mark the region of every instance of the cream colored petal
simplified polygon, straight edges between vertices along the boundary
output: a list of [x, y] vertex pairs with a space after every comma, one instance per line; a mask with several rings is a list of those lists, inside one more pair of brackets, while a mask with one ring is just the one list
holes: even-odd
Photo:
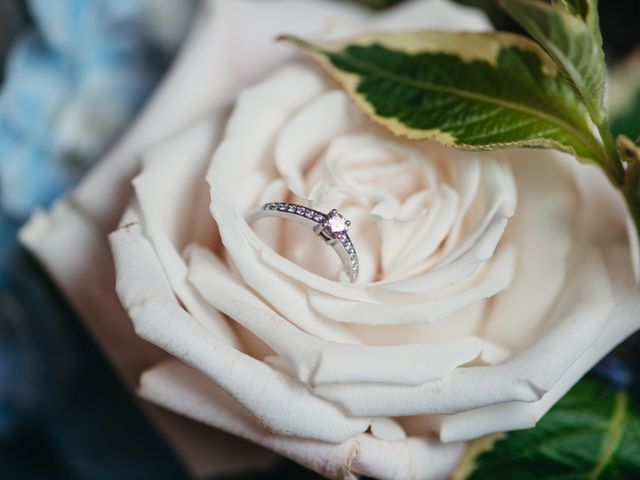
[[306, 198], [305, 183], [303, 177], [304, 171], [315, 158], [334, 137], [357, 128], [362, 125], [364, 118], [348, 100], [342, 91], [330, 90], [320, 95], [294, 116], [284, 125], [277, 139], [277, 143], [275, 147], [275, 160], [279, 175], [285, 180], [292, 193], [301, 198]]
[[[545, 319], [566, 279], [566, 265], [574, 237], [578, 206], [576, 193], [571, 180], [562, 169], [556, 166], [553, 153], [519, 151], [512, 163], [518, 186], [518, 209], [505, 234], [504, 240], [515, 243], [522, 253], [518, 258], [518, 264], [511, 287], [496, 299], [483, 336], [516, 349], [526, 341]], [[540, 168], [541, 161], [550, 164], [545, 168]]]
[[583, 220], [582, 228], [591, 235], [605, 242], [619, 240], [625, 234], [622, 230], [626, 230], [626, 234], [631, 253], [632, 266], [637, 283], [640, 285], [640, 242], [637, 230], [630, 215], [620, 192], [613, 187], [600, 168], [593, 165], [577, 164], [571, 157], [558, 155], [558, 159], [568, 171], [574, 181], [577, 185], [583, 210], [590, 212]]
[[[365, 123], [364, 128], [358, 131], [345, 130], [328, 144], [325, 154], [318, 162], [316, 169], [308, 173], [310, 183], [317, 181], [314, 177], [325, 176], [339, 189], [349, 193], [350, 201], [360, 204], [365, 208], [376, 203], [371, 213], [386, 219], [391, 219], [400, 215], [400, 199], [411, 195], [426, 183], [424, 179], [427, 175], [434, 176], [431, 162], [426, 160], [418, 149], [391, 136], [386, 132], [370, 123]], [[398, 218], [403, 222], [407, 218]]]
[[301, 330], [273, 311], [248, 289], [233, 279], [221, 263], [208, 251], [194, 246], [191, 250], [191, 271], [189, 278], [207, 301], [256, 335], [287, 361], [297, 377], [302, 381], [309, 384], [332, 383], [372, 383], [418, 384], [439, 379], [453, 368], [473, 360], [481, 353], [482, 343], [478, 338], [466, 337], [446, 342], [391, 346], [350, 345], [324, 341]]
[[347, 416], [338, 407], [311, 394], [307, 388], [297, 381], [263, 363], [229, 346], [208, 332], [187, 312], [178, 303], [149, 241], [143, 236], [139, 225], [131, 224], [116, 231], [110, 236], [117, 272], [116, 286], [120, 299], [132, 320], [138, 335], [205, 373], [212, 380], [255, 416], [267, 428], [280, 434], [333, 442], [340, 442], [366, 430], [371, 422], [367, 419], [359, 419]]
[[[428, 272], [424, 275], [411, 280], [394, 282], [393, 289], [382, 283], [380, 287], [375, 284], [362, 287], [360, 285], [332, 281], [318, 275], [311, 274], [303, 268], [285, 259], [264, 243], [246, 227], [241, 227], [245, 232], [245, 238], [251, 245], [253, 249], [258, 255], [259, 261], [295, 280], [309, 287], [310, 291], [321, 292], [333, 297], [360, 302], [373, 302], [391, 298], [398, 298], [394, 292], [395, 287], [401, 293], [420, 293], [431, 294], [436, 293], [442, 289], [462, 282], [478, 272], [478, 268], [482, 262], [492, 257], [496, 246], [502, 236], [507, 222], [507, 218], [498, 218], [488, 224], [480, 240], [453, 262], [438, 269]], [[386, 295], [384, 290], [390, 290]]]
[[[407, 244], [403, 245], [395, 245], [398, 252], [396, 262], [388, 266], [389, 270], [402, 272], [411, 271], [416, 265], [428, 259], [447, 237], [455, 221], [458, 207], [458, 194], [450, 187], [442, 185], [436, 194], [438, 199], [422, 221], [419, 221], [419, 227], [414, 231]], [[394, 229], [390, 224], [389, 228]]]
[[[217, 123], [206, 119], [188, 128], [175, 137], [162, 142], [144, 153], [142, 171], [133, 181], [134, 188], [142, 225], [155, 250], [159, 260], [176, 295], [190, 313], [205, 328], [220, 339], [233, 346], [238, 344], [234, 333], [220, 313], [206, 303], [187, 281], [187, 267], [179, 252], [184, 248], [185, 242], [202, 241], [212, 245], [219, 242], [216, 227], [207, 210], [208, 192], [203, 178], [216, 137]], [[176, 159], [180, 160], [180, 169], [175, 169]], [[125, 224], [129, 222], [126, 217], [121, 223]]]
[[[252, 108], [242, 108], [247, 102], [240, 102], [238, 109], [232, 118], [227, 138], [217, 153], [216, 160], [209, 176], [212, 184], [212, 210], [216, 215], [216, 210], [227, 219], [223, 222], [218, 219], [219, 224], [231, 223], [233, 206], [225, 207], [230, 201], [225, 202], [225, 194], [231, 196], [242, 188], [237, 188], [232, 193], [230, 185], [241, 183], [243, 176], [239, 169], [235, 175], [228, 169], [224, 172], [223, 167], [230, 165], [232, 158], [255, 159], [244, 161], [255, 162], [257, 158], [268, 157], [268, 141], [271, 134], [265, 134], [265, 128], [259, 128], [263, 118], [280, 118], [281, 112], [304, 103], [299, 100], [282, 105], [271, 103], [260, 108], [258, 114]], [[246, 236], [251, 245], [260, 252], [263, 259], [270, 260], [272, 267], [290, 275], [300, 282], [316, 289], [327, 291], [334, 295], [338, 292], [351, 298], [359, 296], [356, 289], [343, 286], [311, 274], [303, 268], [297, 268], [290, 263], [264, 248], [252, 233], [248, 232]], [[291, 313], [295, 304], [282, 297], [272, 295], [273, 288], [269, 288], [264, 292], [252, 282], [266, 275], [271, 276], [270, 272], [260, 269], [260, 264], [254, 265], [252, 271], [242, 266], [249, 254], [240, 248], [239, 236], [234, 240], [228, 239], [225, 243], [235, 265], [250, 284], [266, 295], [269, 302], [277, 306], [280, 311], [287, 308]], [[259, 98], [277, 98], [279, 90], [285, 87], [281, 77], [287, 75], [303, 75], [298, 71], [289, 70], [276, 75], [264, 84], [257, 87], [250, 93]], [[313, 316], [285, 315], [301, 325]], [[243, 230], [242, 220], [238, 219], [233, 226], [225, 225], [223, 230], [238, 229]], [[243, 136], [252, 131], [252, 144]], [[305, 308], [297, 301], [299, 313]], [[494, 207], [502, 212], [510, 209]], [[366, 258], [367, 251], [362, 251], [361, 255]], [[233, 135], [236, 130], [243, 134]], [[490, 191], [493, 184], [489, 183]], [[474, 269], [466, 268], [467, 272]], [[505, 177], [503, 172], [499, 177]], [[338, 335], [345, 336], [338, 331]]]
[[[404, 279], [380, 283], [379, 289], [400, 292], [424, 292], [449, 286], [462, 281], [475, 272], [479, 265], [493, 256], [496, 246], [500, 240], [508, 219], [515, 213], [517, 195], [513, 177], [510, 168], [486, 157], [480, 161], [481, 179], [481, 188], [474, 200], [485, 206], [482, 216], [460, 240], [456, 246], [449, 249], [443, 257], [435, 260], [437, 263], [423, 273]], [[462, 207], [467, 207], [470, 201], [465, 197]], [[465, 163], [459, 167], [464, 169]], [[472, 185], [466, 188], [473, 189]]]
[[[292, 114], [326, 89], [323, 79], [313, 70], [300, 65], [291, 65], [279, 70], [267, 80], [244, 92], [230, 119], [225, 138], [215, 153], [207, 178], [211, 188], [211, 210], [219, 228], [226, 252], [246, 283], [258, 292], [287, 319], [309, 332], [323, 338], [343, 342], [353, 343], [358, 341], [346, 329], [317, 318], [309, 307], [304, 292], [288, 279], [257, 261], [255, 249], [248, 244], [248, 238], [261, 245], [263, 249], [270, 250], [247, 225], [243, 217], [247, 212], [238, 210], [238, 205], [248, 193], [243, 187], [246, 172], [267, 169], [270, 148], [274, 134]], [[297, 87], [292, 92], [290, 87], [293, 83]], [[316, 275], [306, 272], [309, 277]]]
[[444, 480], [455, 465], [464, 449], [462, 444], [443, 445], [425, 437], [413, 437], [398, 441], [384, 441], [367, 434], [358, 435], [339, 445], [315, 441], [298, 439], [269, 433], [243, 410], [223, 391], [212, 384], [200, 373], [177, 361], [157, 365], [145, 373], [141, 381], [140, 394], [151, 401], [201, 422], [229, 432], [264, 446], [313, 470], [328, 478], [354, 480], [360, 475], [381, 479], [402, 480], [410, 478], [418, 480]]
[[442, 417], [440, 427], [441, 439], [445, 442], [455, 442], [477, 438], [488, 433], [534, 427], [546, 412], [589, 370], [605, 355], [632, 333], [640, 328], [640, 320], [637, 314], [640, 304], [640, 294], [633, 290], [633, 281], [627, 269], [628, 257], [623, 244], [608, 247], [605, 256], [609, 275], [612, 285], [612, 291], [616, 305], [606, 319], [604, 329], [594, 338], [590, 340], [590, 346], [566, 371], [558, 381], [540, 400], [529, 403], [521, 402], [501, 403]]
[[473, 277], [484, 262], [492, 259], [509, 220], [503, 217], [489, 218], [486, 227], [476, 242], [454, 260], [441, 266], [436, 267], [427, 271], [423, 274], [413, 276], [403, 280], [393, 281], [389, 283], [381, 282], [379, 286], [374, 286], [375, 291], [414, 294], [433, 294], [441, 290], [461, 283]]
[[377, 298], [373, 295], [368, 302], [352, 301], [316, 292], [309, 292], [309, 302], [318, 314], [337, 322], [367, 325], [391, 325], [433, 323], [440, 321], [446, 321], [447, 317], [473, 303], [494, 296], [510, 285], [516, 257], [514, 249], [504, 248], [484, 271], [480, 272], [470, 285], [464, 284], [452, 291], [438, 292], [435, 296], [421, 295], [397, 295], [395, 301], [384, 301], [385, 297]]
[[[575, 250], [570, 273], [572, 281], [567, 283], [554, 309], [553, 316], [548, 319], [549, 326], [536, 340], [501, 364], [490, 366], [459, 368], [449, 373], [442, 381], [415, 387], [399, 387], [391, 385], [368, 386], [360, 385], [332, 387], [325, 384], [314, 389], [317, 394], [341, 404], [346, 410], [355, 415], [386, 416], [443, 413], [449, 414], [478, 408], [494, 404], [514, 401], [529, 402], [536, 401], [554, 387], [577, 360], [592, 346], [608, 323], [615, 304], [605, 264], [600, 252], [591, 246]], [[622, 332], [628, 328], [628, 322], [623, 318]]]
[[[433, 324], [415, 324], [408, 327], [404, 325], [397, 325], [375, 326], [350, 324], [349, 328], [366, 344], [373, 345], [384, 345], [445, 342], [475, 335], [483, 321], [485, 317], [486, 305], [491, 300], [487, 300], [474, 303], [450, 316], [444, 321]], [[482, 339], [482, 359], [493, 350], [492, 345], [487, 346], [486, 340]]]
[[478, 154], [460, 151], [455, 153], [455, 162], [449, 162], [455, 165], [454, 174], [455, 182], [454, 180], [455, 189], [459, 196], [459, 204], [456, 220], [445, 242], [443, 249], [443, 255], [445, 258], [458, 243], [465, 218], [476, 197], [481, 186], [482, 172], [483, 160]]
[[631, 259], [634, 276], [637, 284], [640, 288], [640, 239], [638, 229], [630, 215], [629, 215], [626, 222], [628, 241], [630, 245]]
[[[129, 389], [135, 389], [141, 372], [167, 356], [165, 352], [135, 335], [131, 322], [116, 296], [114, 288], [115, 277], [112, 258], [107, 239], [86, 214], [81, 207], [66, 200], [61, 200], [48, 214], [40, 213], [33, 217], [21, 235], [23, 242], [47, 270], [83, 320], [85, 326], [97, 342]], [[247, 446], [240, 444], [233, 438], [185, 419], [142, 404], [141, 408], [191, 473], [198, 478], [246, 471], [251, 468], [269, 464], [269, 456], [257, 451], [251, 462], [241, 461], [236, 457], [225, 456], [225, 448], [246, 450]]]
[[[122, 140], [83, 181], [77, 189], [49, 215], [39, 214], [25, 231], [24, 240], [51, 273], [94, 332], [99, 330], [98, 341], [127, 378], [131, 378], [148, 359], [144, 355], [151, 349], [153, 357], [160, 352], [134, 336], [113, 294], [113, 276], [106, 236], [116, 225], [130, 196], [130, 181], [140, 166], [135, 155], [146, 147], [175, 133], [204, 113], [227, 104], [246, 83], [254, 81], [280, 61], [293, 55], [289, 49], [270, 40], [283, 30], [306, 35], [329, 20], [348, 16], [343, 3], [291, 0], [265, 2], [261, 0], [234, 0], [230, 1], [206, 2], [193, 31], [169, 74], [130, 130], [126, 132]], [[174, 429], [160, 418], [156, 409], [149, 413], [195, 471], [202, 475], [215, 474], [218, 456], [207, 455], [194, 459], [194, 452], [209, 448], [208, 437], [202, 430], [197, 435], [183, 435], [187, 429], [173, 424]], [[393, 10], [392, 29], [408, 21], [421, 24], [425, 21], [446, 24], [449, 20], [445, 16], [413, 15], [413, 7], [421, 4], [425, 12], [431, 3], [440, 13], [443, 1], [409, 3], [408, 11], [403, 7]], [[417, 467], [410, 472], [433, 472], [433, 462], [443, 459], [440, 450], [429, 448], [416, 451]], [[364, 454], [365, 473], [377, 477], [371, 466], [380, 466], [382, 475], [398, 464], [398, 478], [405, 478], [403, 455], [394, 455], [386, 470], [377, 462], [374, 449], [373, 459]], [[453, 22], [470, 26], [479, 24], [479, 13], [453, 15]], [[444, 477], [449, 467], [438, 464], [441, 474], [434, 478]], [[316, 445], [311, 444], [308, 450], [316, 452]], [[306, 459], [304, 448], [298, 458]], [[362, 464], [357, 455], [354, 464]], [[381, 451], [389, 450], [386, 442]], [[417, 478], [429, 478], [418, 473]]]
[[[276, 272], [264, 267], [259, 260], [260, 253], [251, 248], [246, 239], [239, 231], [243, 228], [237, 215], [229, 215], [229, 211], [221, 207], [222, 200], [217, 199], [213, 193], [213, 198], [211, 208], [219, 223], [222, 237], [226, 248], [226, 252], [233, 261], [233, 265], [239, 272], [244, 283], [256, 291], [281, 315], [295, 325], [311, 334], [323, 339], [343, 343], [359, 343], [356, 337], [341, 325], [334, 322], [329, 322], [317, 316], [309, 305], [306, 292], [296, 283]], [[272, 254], [277, 255], [269, 248], [263, 244], [263, 248]], [[280, 262], [289, 262], [278, 255]], [[305, 270], [309, 277], [315, 275]], [[248, 230], [247, 224], [243, 226]], [[301, 270], [298, 266], [291, 264]], [[247, 232], [252, 235], [251, 231]]]
[[474, 31], [485, 31], [493, 29], [486, 16], [478, 9], [463, 6], [449, 0], [419, 0], [417, 1], [410, 1], [400, 6], [384, 12], [378, 17], [372, 19], [370, 23], [372, 31], [380, 29], [389, 30], [423, 30], [428, 29]]

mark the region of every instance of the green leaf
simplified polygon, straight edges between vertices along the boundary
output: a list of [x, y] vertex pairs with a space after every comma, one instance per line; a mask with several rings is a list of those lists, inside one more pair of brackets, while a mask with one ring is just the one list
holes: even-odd
[[543, 417], [536, 428], [504, 434], [473, 442], [454, 475], [455, 480], [478, 480], [503, 478], [524, 480], [555, 479], [573, 480], [622, 479], [640, 478], [640, 413], [638, 404], [623, 391], [610, 392], [603, 381], [593, 378], [586, 378], [579, 383]]
[[619, 156], [629, 165], [640, 163], [640, 146], [632, 141], [630, 138], [623, 134], [617, 137], [616, 144]]
[[563, 7], [567, 11], [574, 15], [579, 15], [582, 19], [586, 19], [589, 13], [590, 6], [596, 4], [598, 0], [551, 0], [551, 2], [554, 6]]
[[614, 134], [625, 134], [633, 138], [640, 138], [640, 85], [638, 89], [630, 99], [627, 108], [618, 115], [612, 119], [612, 130]]
[[470, 150], [533, 147], [557, 148], [585, 160], [600, 162], [607, 156], [600, 141], [593, 133], [585, 109], [567, 80], [558, 70], [551, 58], [535, 43], [521, 36], [497, 32], [481, 33], [460, 33], [428, 31], [424, 32], [363, 35], [343, 41], [313, 44], [293, 37], [282, 37], [297, 46], [321, 64], [343, 87], [362, 111], [397, 135], [413, 139], [435, 139], [446, 145]]
[[604, 99], [606, 67], [602, 47], [602, 39], [598, 23], [597, 0], [554, 0], [553, 5], [536, 0], [502, 0], [502, 6], [549, 54], [556, 62], [575, 88], [578, 94], [586, 106], [593, 121], [598, 126], [606, 127], [606, 111]]

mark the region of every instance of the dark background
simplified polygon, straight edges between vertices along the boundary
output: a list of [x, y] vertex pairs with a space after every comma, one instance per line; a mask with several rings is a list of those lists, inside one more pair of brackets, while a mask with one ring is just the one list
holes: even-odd
[[[0, 479], [186, 479], [187, 475], [176, 458], [139, 410], [136, 403], [124, 389], [101, 353], [56, 289], [26, 252], [16, 245], [10, 245], [16, 251], [9, 265], [0, 265], [4, 272], [0, 277]], [[607, 62], [611, 65], [622, 60], [640, 45], [640, 0], [605, 0], [600, 3], [601, 22]], [[0, 87], [2, 82], [2, 60], [18, 24], [29, 25], [31, 19], [23, 1], [0, 0]], [[290, 462], [284, 462], [271, 473], [240, 478], [304, 479], [318, 476]], [[498, 29], [520, 31], [517, 26], [499, 11], [492, 0], [457, 0], [461, 3], [485, 8]], [[395, 0], [359, 0], [373, 8], [382, 8], [399, 2]], [[14, 23], [8, 23], [10, 9]]]

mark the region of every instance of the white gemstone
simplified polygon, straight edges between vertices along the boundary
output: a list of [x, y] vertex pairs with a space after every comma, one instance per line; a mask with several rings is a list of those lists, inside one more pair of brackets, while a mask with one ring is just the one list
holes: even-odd
[[331, 234], [336, 235], [344, 233], [348, 230], [348, 221], [343, 216], [336, 212], [331, 212], [328, 217], [327, 224], [328, 229]]

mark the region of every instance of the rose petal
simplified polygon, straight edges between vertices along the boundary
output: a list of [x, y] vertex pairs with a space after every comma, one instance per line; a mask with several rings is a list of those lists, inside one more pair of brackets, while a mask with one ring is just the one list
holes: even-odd
[[398, 441], [384, 441], [367, 434], [359, 435], [339, 445], [315, 441], [292, 438], [267, 432], [231, 400], [226, 393], [214, 385], [198, 372], [177, 361], [161, 364], [146, 372], [142, 379], [140, 392], [145, 398], [196, 420], [232, 433], [269, 448], [329, 478], [354, 480], [360, 475], [384, 479], [445, 479], [463, 451], [463, 444], [440, 445], [424, 437], [413, 437]]
[[391, 346], [350, 345], [324, 341], [299, 329], [272, 310], [243, 285], [231, 278], [227, 269], [209, 252], [195, 246], [191, 250], [191, 272], [189, 277], [204, 298], [217, 308], [255, 334], [287, 361], [301, 381], [312, 384], [327, 383], [377, 383], [384, 382], [415, 385], [441, 378], [448, 371], [477, 357], [481, 351], [482, 343], [478, 338], [468, 337], [446, 342]]
[[[549, 328], [526, 348], [518, 352], [500, 365], [460, 368], [447, 374], [442, 381], [415, 387], [400, 387], [392, 385], [355, 385], [335, 387], [323, 385], [315, 388], [316, 393], [341, 405], [352, 414], [373, 416], [406, 415], [437, 413], [454, 413], [494, 404], [515, 401], [528, 402], [537, 401], [557, 383], [578, 358], [588, 350], [608, 322], [614, 305], [606, 267], [599, 251], [591, 245], [574, 250], [571, 266], [570, 278], [554, 308], [554, 318], [549, 320]], [[623, 319], [624, 329], [629, 322]]]
[[[458, 194], [451, 188], [443, 184], [436, 194], [436, 200], [432, 202], [431, 207], [425, 218], [415, 223], [418, 228], [413, 231], [405, 245], [396, 245], [396, 256], [395, 263], [388, 264], [389, 275], [384, 277], [391, 279], [416, 269], [416, 265], [426, 261], [436, 250], [446, 238], [455, 220], [458, 206]], [[389, 229], [395, 229], [390, 224]]]
[[[280, 128], [285, 119], [325, 89], [324, 81], [311, 69], [298, 65], [293, 65], [281, 69], [264, 82], [244, 92], [229, 122], [225, 138], [216, 151], [207, 179], [211, 187], [211, 211], [219, 227], [221, 236], [227, 253], [247, 284], [257, 291], [287, 319], [309, 332], [326, 339], [351, 343], [357, 340], [346, 329], [323, 321], [314, 315], [303, 292], [279, 274], [263, 266], [261, 262], [255, 260], [255, 251], [247, 242], [247, 232], [254, 241], [266, 246], [249, 228], [242, 217], [246, 212], [237, 212], [235, 202], [243, 196], [237, 190], [242, 187], [247, 171], [259, 171], [265, 168], [264, 156], [269, 147], [273, 133]], [[296, 86], [294, 95], [289, 87], [292, 81]]]
[[627, 233], [630, 246], [631, 260], [635, 279], [638, 286], [640, 287], [640, 238], [637, 227], [629, 214], [626, 221]]
[[[133, 379], [146, 360], [146, 351], [158, 356], [158, 351], [134, 335], [112, 290], [113, 273], [105, 235], [115, 227], [129, 198], [129, 181], [138, 169], [137, 152], [183, 128], [202, 113], [221, 108], [248, 82], [258, 78], [291, 53], [289, 49], [275, 44], [269, 40], [284, 30], [306, 35], [331, 18], [356, 17], [344, 4], [323, 2], [233, 0], [204, 3], [195, 28], [165, 81], [123, 140], [83, 181], [79, 187], [48, 216], [40, 214], [24, 232], [25, 241], [56, 279], [93, 331], [99, 331], [98, 340], [125, 377]], [[344, 450], [349, 455], [335, 460], [335, 471], [344, 471], [342, 459], [354, 459], [353, 466], [369, 476], [408, 478], [445, 477], [454, 461], [450, 448], [441, 448], [420, 440], [408, 450], [415, 461], [407, 461], [403, 450], [395, 450], [385, 441], [380, 448], [368, 449], [360, 456], [349, 453], [362, 451], [358, 448]], [[390, 28], [397, 28], [412, 22], [417, 28], [431, 22], [440, 29], [450, 22], [464, 28], [487, 28], [487, 22], [480, 13], [437, 0], [427, 2], [416, 2], [391, 10]], [[215, 473], [220, 463], [215, 455], [194, 457], [193, 453], [207, 448], [203, 432], [185, 436], [185, 427], [169, 425], [156, 409], [148, 411], [185, 460], [200, 474]], [[301, 442], [289, 439], [301, 463], [320, 449], [321, 444]], [[202, 411], [208, 400], [199, 398], [198, 410]], [[389, 453], [388, 462], [381, 462], [384, 453]], [[195, 385], [206, 386], [204, 382], [198, 377]], [[325, 459], [320, 457], [317, 464], [325, 465]], [[206, 437], [216, 442], [218, 436]], [[178, 417], [169, 417], [174, 423]]]
[[428, 0], [426, 1], [410, 1], [398, 7], [390, 9], [377, 17], [371, 20], [371, 32], [380, 29], [391, 31], [400, 29], [405, 30], [422, 30], [429, 29], [471, 31], [483, 31], [492, 29], [491, 25], [485, 15], [477, 9], [460, 5], [449, 0]]
[[258, 418], [263, 425], [272, 431], [284, 434], [332, 442], [340, 442], [366, 430], [371, 422], [367, 419], [357, 419], [345, 415], [342, 410], [310, 393], [302, 384], [227, 345], [208, 332], [187, 312], [178, 304], [150, 243], [143, 235], [139, 225], [131, 224], [114, 232], [110, 236], [117, 273], [116, 287], [123, 304], [134, 324], [138, 335], [205, 373], [211, 380], [224, 389], [245, 408]]
[[[566, 282], [566, 263], [575, 233], [576, 212], [577, 208], [576, 195], [571, 179], [559, 168], [550, 165], [546, 168], [540, 168], [540, 162], [554, 163], [554, 154], [546, 152], [533, 152], [521, 151], [513, 170], [518, 182], [518, 210], [505, 233], [504, 241], [516, 244], [522, 253], [518, 257], [517, 267], [511, 287], [496, 298], [483, 335], [515, 349], [527, 340], [546, 317], [560, 290]], [[535, 302], [530, 300], [535, 294]]]
[[472, 439], [488, 433], [534, 427], [538, 420], [595, 364], [605, 355], [632, 333], [640, 328], [640, 321], [637, 317], [640, 295], [633, 287], [633, 281], [629, 273], [624, 274], [629, 257], [624, 244], [609, 246], [604, 252], [613, 294], [616, 305], [604, 322], [604, 329], [591, 342], [589, 346], [565, 372], [553, 387], [539, 400], [531, 403], [515, 402], [497, 404], [442, 417], [440, 428], [441, 439], [446, 442], [454, 442]]
[[618, 240], [622, 234], [622, 229], [626, 228], [626, 234], [631, 253], [631, 263], [637, 283], [640, 287], [640, 241], [638, 237], [638, 232], [619, 191], [612, 187], [602, 170], [593, 165], [577, 164], [565, 156], [559, 156], [558, 161], [562, 163], [577, 184], [581, 202], [586, 210], [590, 212], [589, 216], [583, 219], [583, 227], [591, 234], [605, 241]]
[[[199, 122], [175, 137], [144, 153], [142, 173], [133, 180], [139, 212], [145, 232], [152, 243], [174, 291], [187, 310], [212, 334], [231, 345], [237, 346], [235, 335], [223, 317], [202, 300], [187, 281], [187, 267], [179, 252], [188, 239], [214, 244], [218, 239], [216, 228], [206, 209], [208, 194], [203, 178], [215, 139], [217, 123], [208, 119]], [[175, 169], [176, 158], [180, 161], [181, 169]], [[124, 218], [125, 225], [130, 220]]]
[[[302, 172], [308, 164], [322, 149], [335, 136], [357, 128], [363, 123], [363, 117], [347, 99], [343, 92], [336, 90], [329, 90], [311, 101], [308, 105], [286, 122], [279, 135], [275, 149], [275, 163], [279, 173], [293, 194], [301, 198], [306, 196]], [[324, 126], [318, 130], [318, 125]]]
[[434, 323], [442, 320], [474, 302], [491, 297], [502, 291], [510, 284], [516, 257], [515, 250], [505, 247], [484, 270], [479, 273], [471, 285], [465, 285], [450, 291], [439, 292], [435, 295], [397, 295], [395, 299], [379, 296], [371, 296], [369, 301], [352, 301], [312, 291], [308, 293], [310, 305], [323, 316], [337, 322], [372, 325], [390, 325], [428, 323]]
[[[514, 213], [516, 202], [516, 189], [510, 169], [491, 159], [483, 158], [480, 163], [482, 184], [481, 200], [486, 206], [482, 217], [455, 247], [450, 247], [432, 268], [426, 269], [424, 273], [405, 279], [380, 283], [380, 290], [412, 293], [429, 292], [458, 283], [472, 275], [483, 261], [491, 258], [506, 226], [508, 220]], [[466, 208], [470, 202], [466, 198], [461, 207]], [[465, 168], [468, 162], [463, 162], [459, 168]]]
[[[122, 308], [114, 290], [115, 276], [111, 253], [106, 239], [80, 206], [67, 201], [61, 201], [46, 215], [39, 212], [22, 232], [21, 239], [34, 255], [44, 264], [75, 309], [82, 317], [88, 330], [100, 345], [128, 389], [135, 389], [142, 371], [167, 356], [166, 353], [135, 335], [130, 320]], [[244, 448], [232, 438], [225, 438], [221, 432], [205, 428], [143, 403], [140, 407], [193, 475], [204, 476], [241, 472], [259, 464], [266, 465], [269, 460], [263, 453], [256, 452], [255, 461], [238, 463], [237, 458], [225, 457], [222, 450], [219, 455], [211, 452], [218, 449], [221, 443], [231, 448]]]

